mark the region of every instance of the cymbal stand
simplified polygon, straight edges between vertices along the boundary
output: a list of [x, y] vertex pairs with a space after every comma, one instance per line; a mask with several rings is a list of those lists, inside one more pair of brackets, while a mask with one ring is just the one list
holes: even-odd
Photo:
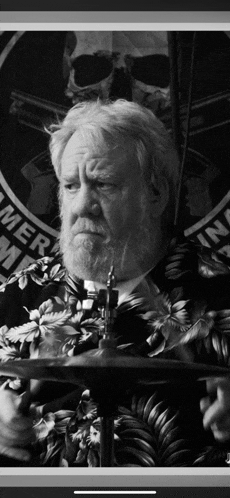
[[[98, 415], [100, 418], [100, 445], [101, 449], [100, 454], [100, 467], [112, 467], [114, 463], [114, 415], [117, 404], [118, 391], [111, 386], [105, 378], [105, 384], [104, 384], [91, 392], [92, 397], [98, 404]], [[116, 308], [118, 300], [118, 291], [114, 289], [116, 282], [114, 274], [114, 267], [111, 265], [107, 280], [107, 289], [100, 289], [97, 295], [95, 295], [101, 314], [101, 316], [104, 322], [103, 327], [104, 327], [102, 339], [99, 342], [99, 349], [117, 348], [113, 333], [113, 326], [116, 315]]]

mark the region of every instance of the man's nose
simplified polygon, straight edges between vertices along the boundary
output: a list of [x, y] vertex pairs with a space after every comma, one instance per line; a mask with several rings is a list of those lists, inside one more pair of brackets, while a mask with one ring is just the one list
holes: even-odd
[[92, 191], [91, 187], [87, 185], [82, 185], [74, 198], [73, 202], [72, 209], [75, 215], [79, 217], [84, 217], [88, 215], [99, 216], [101, 212], [101, 209], [100, 204], [95, 195]]

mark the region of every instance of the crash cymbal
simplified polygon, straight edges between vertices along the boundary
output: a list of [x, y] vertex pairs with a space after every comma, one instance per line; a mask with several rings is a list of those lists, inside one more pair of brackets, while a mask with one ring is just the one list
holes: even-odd
[[0, 374], [7, 376], [31, 379], [47, 380], [71, 383], [88, 387], [90, 390], [102, 383], [108, 385], [121, 385], [125, 388], [140, 384], [151, 385], [158, 384], [163, 382], [178, 381], [201, 380], [213, 377], [219, 377], [230, 376], [230, 369], [223, 367], [175, 360], [152, 358], [146, 358], [129, 355], [115, 348], [107, 348], [103, 349], [94, 349], [73, 357], [60, 357], [16, 360], [12, 361], [8, 361], [0, 365]]

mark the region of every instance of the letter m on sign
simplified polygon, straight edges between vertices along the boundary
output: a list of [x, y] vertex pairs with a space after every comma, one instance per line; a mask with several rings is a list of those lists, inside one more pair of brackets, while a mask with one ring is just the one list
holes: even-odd
[[3, 262], [2, 265], [4, 268], [9, 269], [21, 253], [21, 250], [15, 246], [8, 247], [10, 246], [10, 242], [9, 241], [5, 236], [1, 236], [0, 239], [0, 262]]

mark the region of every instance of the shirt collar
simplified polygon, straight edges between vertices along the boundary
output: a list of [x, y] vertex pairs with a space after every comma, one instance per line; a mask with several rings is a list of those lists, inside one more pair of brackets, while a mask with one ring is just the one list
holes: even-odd
[[[147, 273], [142, 274], [139, 276], [127, 281], [123, 282], [118, 282], [118, 283], [115, 288], [119, 291], [118, 302], [118, 306], [122, 304], [125, 300], [140, 283], [151, 270], [151, 269], [146, 272]], [[106, 289], [106, 285], [102, 283], [89, 280], [85, 280], [84, 283], [84, 288], [88, 290], [89, 291], [99, 291], [99, 289]]]

